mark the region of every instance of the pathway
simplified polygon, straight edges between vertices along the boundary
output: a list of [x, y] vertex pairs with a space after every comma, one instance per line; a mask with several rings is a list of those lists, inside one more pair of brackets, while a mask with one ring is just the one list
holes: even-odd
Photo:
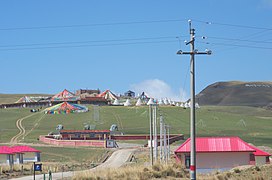
[[33, 114], [35, 113], [31, 114], [22, 118], [21, 118], [16, 121], [16, 126], [19, 130], [19, 133], [17, 134], [13, 137], [12, 138], [10, 141], [10, 144], [16, 144], [18, 142], [18, 138], [21, 138], [19, 137], [24, 136], [25, 132], [25, 130], [23, 126], [22, 127], [22, 122], [23, 120], [32, 116], [36, 114]]
[[[120, 149], [116, 151], [115, 151], [104, 163], [94, 168], [89, 170], [79, 171], [71, 172], [73, 171], [65, 172], [53, 173], [52, 176], [54, 180], [65, 178], [70, 178], [76, 173], [86, 172], [91, 171], [97, 170], [103, 168], [103, 169], [108, 168], [116, 168], [120, 167], [126, 163], [129, 159], [130, 156], [134, 153], [136, 149]], [[24, 177], [18, 178], [14, 178], [14, 180], [28, 180], [33, 179], [33, 176], [26, 176]], [[43, 175], [36, 175], [36, 180], [43, 180]], [[48, 179], [48, 174], [46, 178]]]

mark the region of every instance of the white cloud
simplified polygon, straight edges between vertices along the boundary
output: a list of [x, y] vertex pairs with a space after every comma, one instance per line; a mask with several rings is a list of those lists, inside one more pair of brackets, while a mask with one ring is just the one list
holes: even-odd
[[181, 101], [187, 100], [187, 95], [184, 90], [183, 90], [180, 88], [179, 92], [175, 92], [167, 83], [161, 80], [157, 79], [149, 79], [151, 80], [146, 80], [142, 82], [135, 84], [130, 85], [130, 88], [137, 93], [145, 92], [146, 93], [150, 96], [157, 99], [166, 98], [168, 98], [172, 100]]

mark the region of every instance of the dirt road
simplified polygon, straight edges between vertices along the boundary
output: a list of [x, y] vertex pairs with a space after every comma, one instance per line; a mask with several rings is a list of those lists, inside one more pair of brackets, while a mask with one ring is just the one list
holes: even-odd
[[[108, 168], [116, 168], [120, 167], [126, 163], [129, 159], [129, 157], [137, 150], [135, 149], [129, 148], [131, 149], [120, 149], [114, 152], [104, 163], [100, 165], [95, 168], [89, 170], [72, 172], [71, 171], [67, 172], [53, 173], [52, 176], [54, 180], [59, 179], [65, 178], [68, 179], [74, 175], [74, 174], [82, 172], [85, 172], [97, 170], [103, 168], [103, 169]], [[33, 179], [33, 176], [25, 176], [27, 177], [15, 178], [13, 179], [15, 180], [28, 180]], [[36, 175], [36, 180], [43, 180], [43, 175]], [[48, 179], [48, 175], [46, 175], [47, 180]]]

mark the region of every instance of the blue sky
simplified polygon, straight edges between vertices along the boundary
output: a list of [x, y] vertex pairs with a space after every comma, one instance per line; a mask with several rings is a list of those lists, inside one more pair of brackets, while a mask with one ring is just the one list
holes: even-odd
[[[180, 1], [176, 0], [166, 1], [158, 0], [140, 1], [92, 1], [88, 0], [72, 1], [65, 0], [30, 1], [8, 0], [0, 2], [0, 54], [1, 70], [0, 93], [56, 93], [66, 88], [72, 91], [81, 88], [95, 89], [99, 88], [102, 90], [109, 89], [117, 93], [123, 93], [130, 89], [137, 91], [146, 91], [150, 94], [157, 97], [168, 97], [176, 99], [189, 97], [189, 56], [179, 56], [175, 53], [180, 49], [188, 52], [190, 47], [184, 44], [184, 40], [189, 40], [188, 25], [187, 19], [192, 19], [193, 26], [196, 30], [196, 49], [202, 51], [207, 48], [213, 51], [213, 56], [196, 56], [196, 91], [198, 92], [210, 84], [219, 81], [271, 81], [272, 53], [272, 0], [238, 0], [218, 1], [214, 0], [198, 1]], [[208, 37], [202, 40], [202, 36]]]

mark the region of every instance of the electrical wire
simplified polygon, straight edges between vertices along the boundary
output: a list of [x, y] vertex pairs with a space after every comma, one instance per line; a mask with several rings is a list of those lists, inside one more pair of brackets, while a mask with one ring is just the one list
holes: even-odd
[[272, 42], [272, 41], [257, 41], [244, 39], [236, 38], [232, 38], [218, 37], [210, 36], [207, 38], [212, 39], [216, 39], [221, 40], [232, 41], [245, 42], [256, 43], [260, 43], [271, 44]]
[[174, 36], [166, 36], [162, 37], [156, 37], [138, 38], [120, 39], [102, 40], [98, 40], [80, 41], [62, 42], [58, 42], [44, 43], [40, 43], [24, 44], [6, 45], [0, 45], [0, 48], [7, 47], [15, 47], [32, 46], [36, 46], [53, 45], [61, 45], [78, 44], [95, 43], [113, 42], [134, 41], [149, 40], [166, 39], [173, 39], [176, 37]]
[[69, 28], [78, 28], [87, 27], [104, 26], [108, 26], [125, 25], [142, 24], [162, 23], [174, 22], [177, 22], [188, 21], [184, 19], [169, 19], [167, 20], [160, 20], [142, 21], [122, 22], [105, 23], [89, 24], [83, 24], [65, 25], [60, 25], [42, 26], [22, 27], [17, 27], [11, 28], [13, 27], [5, 28], [0, 28], [0, 31], [6, 31], [23, 30], [30, 30], [47, 29], [52, 29]]
[[137, 42], [121, 43], [103, 44], [98, 44], [80, 45], [74, 45], [68, 46], [70, 45], [64, 46], [51, 46], [39, 47], [35, 47], [17, 48], [12, 48], [0, 49], [0, 51], [6, 51], [23, 50], [47, 49], [64, 48], [73, 48], [90, 47], [108, 46], [113, 46], [128, 45], [145, 44], [152, 44], [169, 43], [176, 43], [176, 40], [170, 40], [168, 41], [155, 41]]
[[[210, 43], [208, 44], [215, 45], [227, 46], [238, 47], [250, 48], [263, 49], [272, 49], [272, 47], [257, 46], [245, 45], [239, 44], [235, 44], [221, 43]], [[204, 43], [202, 42], [197, 42], [200, 43]]]
[[193, 19], [193, 21], [206, 24], [211, 25], [226, 26], [239, 28], [254, 29], [263, 30], [267, 30], [271, 31], [272, 29], [272, 28], [262, 27], [253, 26], [243, 25], [233, 24], [227, 23], [213, 22], [205, 21], [201, 20]]

